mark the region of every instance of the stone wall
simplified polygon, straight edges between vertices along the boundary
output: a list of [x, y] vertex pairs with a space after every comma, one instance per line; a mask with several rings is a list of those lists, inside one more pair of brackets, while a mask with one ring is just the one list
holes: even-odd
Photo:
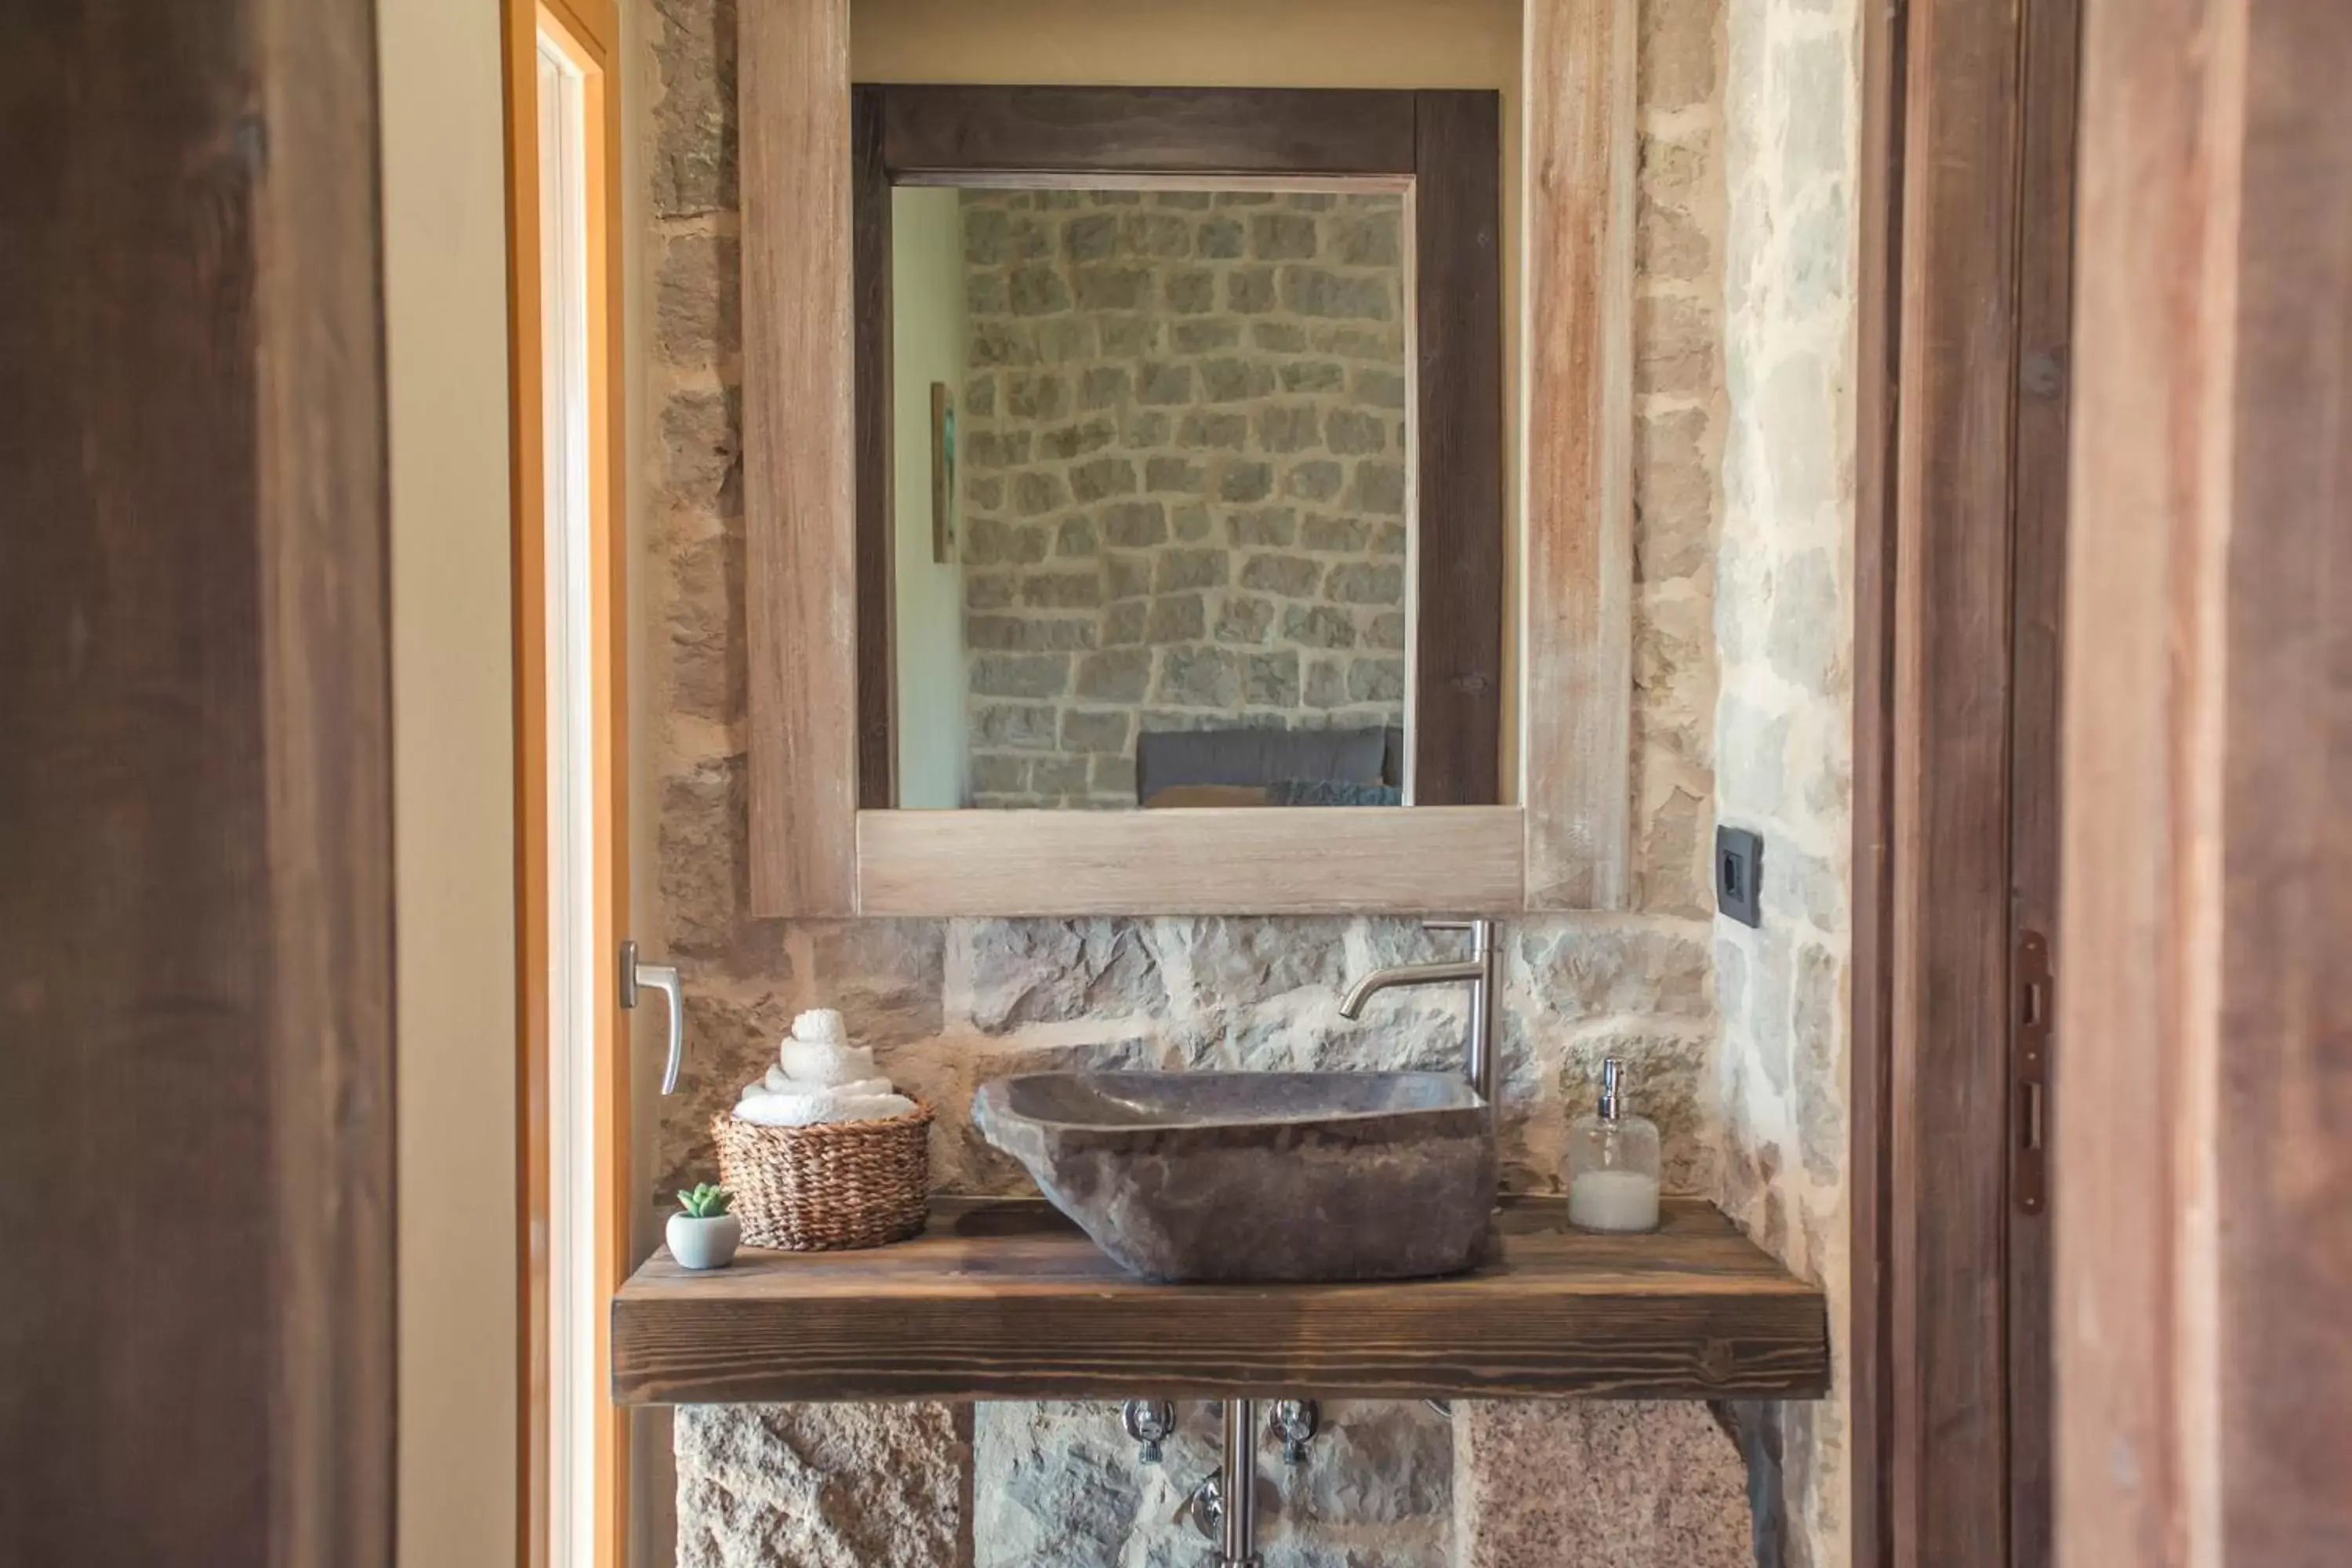
[[[1718, 1085], [1725, 1115], [1722, 1203], [1764, 1247], [1826, 1289], [1834, 1348], [1849, 1342], [1847, 1160], [1853, 384], [1859, 57], [1856, 0], [1760, 0], [1732, 8], [1728, 31], [1730, 214], [1727, 352], [1729, 402], [1717, 626], [1723, 677], [1716, 718], [1721, 817], [1764, 833], [1762, 929], [1718, 922], [1715, 967], [1725, 1031]], [[1780, 1471], [1785, 1515], [1768, 1533], [1773, 1568], [1828, 1568], [1849, 1561], [1848, 1397], [1841, 1350], [1832, 1399], [1743, 1411], [1752, 1448]]]
[[1135, 805], [1134, 741], [1139, 731], [1252, 723], [1289, 728], [1402, 724], [1405, 678], [1407, 383], [1402, 197], [1390, 194], [971, 191], [962, 199], [971, 365], [962, 398], [971, 774], [979, 806]]
[[[655, 1196], [712, 1167], [705, 1123], [764, 1062], [795, 1009], [838, 1005], [893, 1075], [940, 1107], [934, 1162], [943, 1187], [1013, 1190], [1020, 1173], [971, 1134], [965, 1119], [972, 1085], [993, 1074], [1061, 1065], [1434, 1067], [1453, 1062], [1464, 1019], [1461, 998], [1423, 992], [1381, 998], [1360, 1025], [1338, 1017], [1339, 988], [1363, 968], [1443, 950], [1409, 922], [1391, 920], [1263, 920], [762, 921], [748, 916], [738, 263], [731, 0], [652, 0], [647, 11], [652, 349], [643, 356], [654, 558], [637, 563], [631, 603], [650, 632], [644, 729], [661, 782], [637, 806], [656, 819], [653, 890], [661, 942], [686, 973], [691, 1047], [680, 1095], [663, 1103]], [[1631, 1061], [1637, 1106], [1663, 1124], [1670, 1187], [1720, 1189], [1717, 978], [1706, 882], [1717, 726], [1714, 591], [1723, 414], [1720, 0], [1649, 0], [1643, 27], [1635, 747], [1637, 908], [1622, 915], [1531, 918], [1510, 929], [1502, 1014], [1505, 1180], [1516, 1189], [1554, 1189], [1568, 1120], [1590, 1104], [1604, 1054]], [[775, 1415], [687, 1424], [682, 1448], [690, 1475], [731, 1474], [743, 1445], [772, 1445], [779, 1467], [857, 1451], [857, 1431], [913, 1475], [908, 1494], [943, 1496], [951, 1475], [986, 1478], [970, 1546], [977, 1561], [1003, 1561], [1066, 1510], [1095, 1510], [1055, 1568], [1180, 1561], [1164, 1516], [1176, 1470], [1139, 1471], [1108, 1406], [1015, 1405], [980, 1410], [967, 1455], [950, 1415], [933, 1406], [836, 1407], [797, 1421]], [[1278, 1476], [1268, 1454], [1268, 1565], [1443, 1564], [1454, 1493], [1496, 1499], [1554, 1462], [1528, 1434], [1549, 1431], [1571, 1453], [1590, 1426], [1559, 1407], [1508, 1406], [1491, 1412], [1510, 1443], [1464, 1447], [1418, 1404], [1361, 1405], [1335, 1413], [1336, 1432], [1304, 1474]], [[899, 1564], [933, 1562], [939, 1523], [827, 1510], [819, 1463], [811, 1506], [758, 1503], [764, 1563]], [[1463, 1550], [1498, 1568], [1556, 1563], [1559, 1540], [1539, 1516], [1488, 1507]], [[1722, 1439], [1668, 1413], [1633, 1414], [1662, 1442], [1699, 1448]], [[688, 1497], [693, 1531], [726, 1504], [707, 1487]]]

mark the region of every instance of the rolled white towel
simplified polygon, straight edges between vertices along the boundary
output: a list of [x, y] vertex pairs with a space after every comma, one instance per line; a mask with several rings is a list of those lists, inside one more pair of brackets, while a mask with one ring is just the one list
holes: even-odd
[[782, 1074], [796, 1087], [832, 1087], [879, 1077], [872, 1048], [799, 1040], [786, 1039], [779, 1048]]
[[839, 1097], [887, 1095], [895, 1092], [894, 1085], [888, 1078], [878, 1076], [835, 1085], [816, 1085], [796, 1082], [786, 1076], [779, 1067], [771, 1067], [762, 1078], [745, 1085], [739, 1094], [739, 1102], [761, 1095], [793, 1095], [830, 1094]]
[[791, 1031], [792, 1037], [807, 1043], [844, 1045], [847, 1039], [844, 1016], [839, 1011], [832, 1009], [814, 1009], [802, 1012], [794, 1019]]
[[844, 1095], [825, 1090], [798, 1093], [758, 1093], [746, 1096], [734, 1109], [734, 1118], [763, 1126], [799, 1127], [886, 1119], [910, 1113], [914, 1108], [913, 1100], [897, 1094]]

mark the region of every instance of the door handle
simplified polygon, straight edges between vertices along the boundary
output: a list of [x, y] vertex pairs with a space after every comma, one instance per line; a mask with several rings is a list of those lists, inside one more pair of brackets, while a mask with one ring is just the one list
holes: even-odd
[[636, 942], [628, 939], [622, 943], [618, 968], [621, 1008], [633, 1010], [638, 1004], [642, 988], [661, 991], [666, 1000], [667, 1026], [667, 1057], [661, 1089], [665, 1096], [674, 1093], [682, 1066], [685, 1029], [682, 983], [676, 966], [640, 963]]

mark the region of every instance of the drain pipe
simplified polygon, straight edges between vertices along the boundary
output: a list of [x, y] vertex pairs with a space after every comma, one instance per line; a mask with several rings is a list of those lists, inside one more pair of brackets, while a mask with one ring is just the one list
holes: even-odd
[[1221, 1487], [1223, 1509], [1221, 1525], [1222, 1543], [1217, 1568], [1261, 1568], [1256, 1547], [1256, 1503], [1255, 1450], [1257, 1405], [1255, 1400], [1228, 1397], [1223, 1404], [1223, 1474]]

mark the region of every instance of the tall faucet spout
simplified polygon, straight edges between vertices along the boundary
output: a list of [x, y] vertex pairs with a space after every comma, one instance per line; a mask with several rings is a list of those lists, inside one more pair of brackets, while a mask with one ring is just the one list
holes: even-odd
[[1481, 980], [1486, 973], [1483, 963], [1475, 960], [1385, 967], [1368, 973], [1351, 985], [1339, 1003], [1340, 1016], [1351, 1021], [1357, 1020], [1371, 996], [1386, 989]]
[[1339, 1005], [1342, 1017], [1357, 1021], [1370, 997], [1386, 989], [1435, 984], [1469, 982], [1472, 985], [1470, 1016], [1464, 1076], [1491, 1110], [1496, 1091], [1496, 994], [1499, 979], [1499, 955], [1492, 921], [1427, 921], [1426, 930], [1464, 931], [1472, 937], [1472, 956], [1465, 960], [1385, 967], [1368, 973], [1349, 988]]

